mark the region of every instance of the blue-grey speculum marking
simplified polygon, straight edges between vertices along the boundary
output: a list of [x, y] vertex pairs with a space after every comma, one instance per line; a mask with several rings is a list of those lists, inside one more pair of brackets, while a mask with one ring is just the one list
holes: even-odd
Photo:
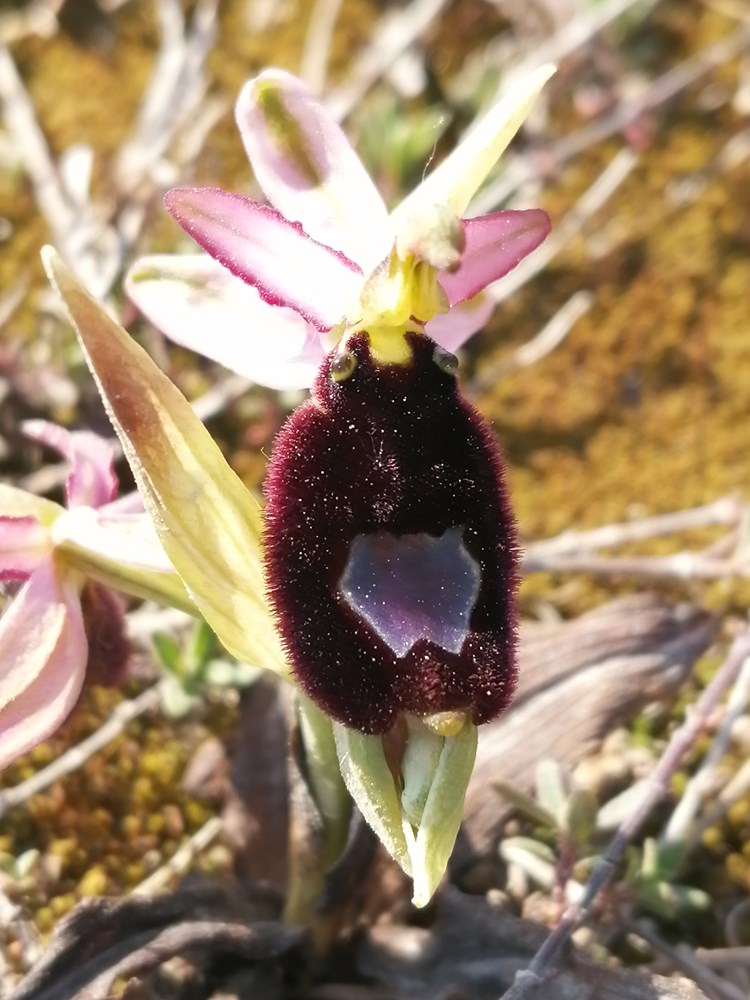
[[469, 631], [469, 620], [480, 589], [480, 567], [464, 547], [462, 527], [451, 527], [438, 537], [422, 533], [398, 536], [383, 532], [357, 536], [352, 543], [347, 562], [339, 582], [339, 590], [351, 609], [363, 617], [398, 657], [404, 657], [418, 640], [425, 639], [453, 653], [459, 653]]

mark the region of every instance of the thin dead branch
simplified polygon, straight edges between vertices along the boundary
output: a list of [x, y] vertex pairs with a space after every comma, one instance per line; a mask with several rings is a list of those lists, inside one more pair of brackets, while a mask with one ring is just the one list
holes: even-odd
[[698, 552], [680, 552], [672, 555], [654, 556], [611, 557], [591, 555], [529, 556], [523, 560], [524, 572], [541, 572], [557, 574], [579, 573], [603, 577], [632, 577], [654, 581], [675, 581], [684, 582], [750, 578], [750, 562], [745, 558], [732, 558], [722, 559]]
[[354, 62], [354, 69], [348, 82], [329, 93], [325, 103], [333, 116], [339, 120], [344, 120], [360, 102], [371, 87], [393, 66], [396, 61], [428, 28], [443, 10], [447, 7], [451, 0], [415, 0], [401, 10], [388, 13], [383, 16], [368, 47]]
[[134, 699], [122, 702], [116, 707], [103, 725], [83, 741], [72, 747], [51, 763], [17, 785], [0, 791], [0, 819], [4, 818], [8, 811], [26, 802], [34, 795], [48, 787], [54, 782], [75, 771], [110, 742], [122, 733], [128, 724], [139, 716], [156, 710], [160, 703], [160, 693], [157, 685], [146, 690]]
[[161, 45], [148, 86], [144, 95], [132, 135], [120, 149], [114, 166], [113, 177], [122, 196], [130, 193], [148, 177], [167, 149], [181, 125], [197, 111], [206, 95], [207, 83], [204, 71], [205, 61], [215, 41], [218, 0], [200, 0], [188, 26], [180, 0], [158, 0], [157, 9], [161, 30]]
[[17, 70], [16, 65], [6, 45], [0, 43], [0, 99], [4, 112], [4, 119], [23, 161], [24, 166], [34, 189], [36, 202], [49, 227], [53, 238], [63, 253], [67, 249], [72, 229], [76, 223], [76, 214], [67, 197], [45, 138], [38, 123], [34, 106]]
[[601, 209], [630, 175], [638, 162], [638, 156], [629, 149], [621, 149], [562, 219], [557, 222], [553, 232], [535, 252], [528, 256], [501, 281], [489, 287], [487, 293], [499, 304], [507, 299], [548, 266], [551, 261], [573, 240], [593, 215]]
[[471, 381], [470, 388], [475, 395], [492, 389], [496, 382], [538, 362], [557, 348], [564, 341], [579, 319], [588, 312], [594, 302], [594, 297], [589, 291], [580, 291], [573, 294], [534, 337], [495, 364], [486, 367]]
[[219, 817], [212, 817], [186, 840], [169, 860], [133, 889], [132, 895], [150, 896], [168, 887], [169, 883], [187, 871], [196, 857], [217, 839], [223, 829], [223, 820]]
[[733, 727], [738, 719], [747, 711], [750, 700], [750, 658], [747, 659], [731, 690], [721, 724], [706, 755], [697, 771], [689, 780], [661, 838], [664, 843], [687, 841], [696, 818], [708, 794], [716, 791], [718, 783], [722, 783], [719, 773], [720, 764], [729, 747]]
[[34, 35], [46, 38], [52, 37], [58, 30], [58, 20], [57, 16], [66, 0], [30, 0], [25, 6], [15, 10], [7, 10], [0, 13], [0, 43], [9, 45], [29, 36]]
[[654, 808], [668, 793], [671, 780], [685, 754], [693, 745], [708, 716], [713, 712], [728, 689], [734, 682], [750, 654], [750, 629], [746, 628], [734, 641], [724, 661], [681, 726], [673, 734], [653, 773], [647, 780], [641, 800], [621, 826], [603, 856], [597, 863], [579, 901], [569, 906], [559, 922], [527, 967], [517, 974], [514, 984], [500, 1000], [521, 1000], [542, 985], [552, 974], [566, 945], [574, 932], [588, 916], [599, 894], [612, 877], [628, 846], [640, 830]]
[[553, 166], [559, 169], [588, 149], [621, 132], [629, 125], [646, 114], [660, 108], [690, 86], [740, 54], [750, 43], [750, 24], [747, 24], [651, 81], [639, 96], [622, 102], [615, 108], [578, 130], [546, 146], [542, 160], [526, 154], [506, 155], [502, 176], [495, 182], [486, 186], [471, 204], [472, 214], [483, 214], [509, 201], [520, 187], [534, 177], [539, 177]]
[[129, 897], [124, 900], [92, 899], [80, 903], [59, 925], [42, 959], [8, 1000], [108, 1000], [114, 981], [150, 973], [175, 955], [202, 956], [197, 960], [207, 968], [216, 960], [219, 968], [231, 967], [231, 957], [249, 963], [281, 959], [299, 946], [303, 935], [300, 931], [284, 927], [274, 920], [258, 919], [258, 908], [236, 899], [219, 886], [204, 885], [153, 898]]
[[724, 497], [702, 506], [622, 523], [613, 524], [582, 532], [567, 531], [555, 537], [531, 543], [527, 548], [527, 555], [532, 559], [554, 557], [560, 555], [577, 554], [603, 548], [609, 548], [662, 536], [715, 525], [738, 526], [742, 520], [744, 506], [737, 497]]
[[335, 26], [342, 6], [342, 0], [316, 0], [311, 13], [300, 65], [300, 75], [314, 93], [320, 94], [324, 92], [328, 65]]
[[647, 921], [620, 917], [625, 928], [645, 941], [654, 951], [667, 959], [675, 969], [688, 976], [717, 1000], [747, 1000], [747, 992], [716, 973], [698, 955], [684, 945], [677, 947], [673, 946], [654, 930]]

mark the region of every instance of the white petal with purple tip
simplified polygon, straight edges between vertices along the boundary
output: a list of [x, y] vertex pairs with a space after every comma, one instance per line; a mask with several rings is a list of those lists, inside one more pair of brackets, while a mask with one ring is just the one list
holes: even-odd
[[258, 383], [277, 389], [306, 388], [311, 384], [324, 353], [318, 331], [290, 308], [267, 305], [254, 289], [206, 254], [193, 255], [155, 255], [142, 258], [133, 265], [126, 278], [126, 292], [143, 313], [175, 343], [193, 350]]
[[287, 72], [272, 68], [246, 84], [240, 94], [235, 111], [237, 123], [256, 178], [271, 203], [288, 219], [299, 221], [314, 239], [341, 250], [367, 273], [389, 253], [393, 237], [384, 203], [341, 128], [303, 83]]
[[179, 188], [170, 191], [165, 197], [167, 208], [189, 235], [206, 251], [233, 274], [257, 289], [262, 299], [270, 305], [291, 307], [321, 331], [328, 330], [340, 320], [356, 297], [362, 282], [360, 269], [343, 254], [317, 242], [305, 234], [299, 224], [288, 221], [279, 212], [244, 197], [214, 188], [191, 189]]

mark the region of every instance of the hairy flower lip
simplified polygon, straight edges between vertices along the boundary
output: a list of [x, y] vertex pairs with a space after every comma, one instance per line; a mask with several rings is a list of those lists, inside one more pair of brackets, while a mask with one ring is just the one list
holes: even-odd
[[422, 532], [397, 536], [383, 530], [355, 536], [350, 545], [346, 564], [338, 583], [338, 590], [351, 609], [366, 621], [401, 659], [422, 639], [455, 654], [459, 654], [470, 630], [469, 621], [479, 592], [480, 568], [463, 546], [463, 527], [450, 527], [438, 537]]
[[[407, 334], [412, 362], [382, 367], [372, 358], [367, 333], [361, 332], [346, 342], [358, 361], [349, 378], [339, 382], [331, 378], [332, 353], [320, 371], [311, 398], [293, 413], [276, 441], [266, 482], [266, 561], [270, 598], [296, 679], [308, 696], [335, 720], [368, 734], [385, 734], [403, 711], [422, 716], [448, 711], [468, 712], [475, 724], [490, 720], [508, 704], [515, 682], [514, 635], [515, 535], [494, 435], [459, 393], [454, 378], [434, 361], [435, 344], [425, 334]], [[418, 628], [409, 610], [408, 649], [402, 651], [392, 626], [386, 635], [339, 592], [356, 537], [381, 532], [395, 538], [423, 533], [438, 537], [456, 526], [464, 526], [462, 547], [480, 571], [479, 593], [471, 605], [467, 632], [459, 651], [451, 651]]]

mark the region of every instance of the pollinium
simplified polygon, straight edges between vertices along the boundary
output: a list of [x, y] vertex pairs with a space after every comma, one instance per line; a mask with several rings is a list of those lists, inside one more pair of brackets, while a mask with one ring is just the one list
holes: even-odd
[[461, 394], [456, 377], [457, 360], [421, 332], [405, 333], [408, 361], [386, 364], [374, 357], [369, 332], [360, 330], [324, 359], [308, 401], [292, 414], [276, 441], [267, 481], [266, 556], [270, 598], [295, 677], [308, 696], [338, 722], [369, 734], [386, 733], [404, 711], [421, 717], [460, 712], [479, 725], [506, 708], [515, 685], [517, 543], [498, 446], [489, 425]]

